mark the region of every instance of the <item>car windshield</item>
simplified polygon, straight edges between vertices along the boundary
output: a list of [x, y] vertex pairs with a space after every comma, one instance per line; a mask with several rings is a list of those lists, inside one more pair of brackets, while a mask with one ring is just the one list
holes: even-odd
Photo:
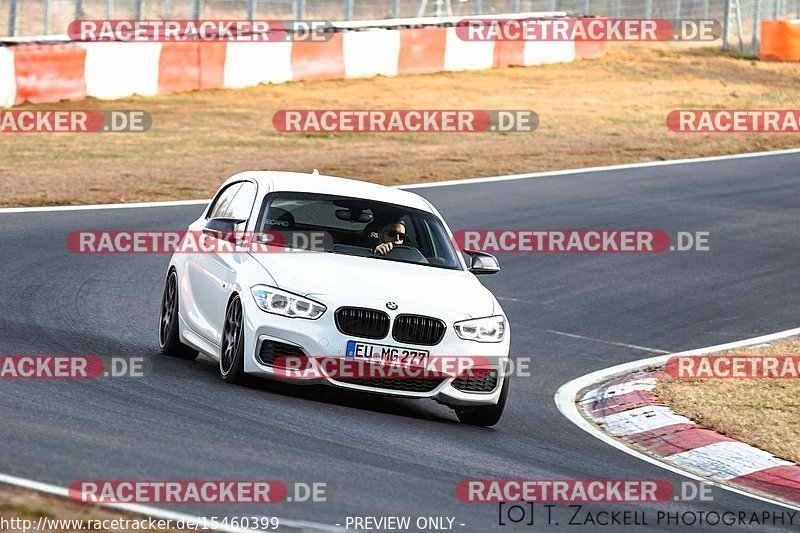
[[[267, 194], [261, 209], [256, 230], [261, 233], [276, 232], [290, 237], [278, 239], [272, 243], [289, 248], [312, 250], [460, 270], [461, 266], [452, 243], [444, 226], [437, 216], [420, 210], [369, 200], [312, 193], [298, 193], [282, 192]], [[383, 255], [376, 253], [376, 248], [384, 242], [392, 242], [391, 250]], [[325, 235], [322, 239], [314, 240], [313, 235]], [[315, 246], [309, 246], [310, 241], [323, 244]]]

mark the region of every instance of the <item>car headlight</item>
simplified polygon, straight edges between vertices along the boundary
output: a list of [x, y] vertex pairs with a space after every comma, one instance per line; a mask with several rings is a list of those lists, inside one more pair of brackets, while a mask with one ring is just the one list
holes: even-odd
[[467, 340], [473, 340], [479, 342], [499, 342], [503, 340], [506, 330], [506, 322], [503, 316], [488, 317], [463, 321], [454, 324], [454, 328], [457, 335], [461, 338]]
[[276, 288], [263, 285], [252, 286], [251, 292], [258, 306], [263, 310], [267, 312], [291, 318], [302, 318], [314, 320], [320, 317], [328, 309], [324, 305], [314, 301]]

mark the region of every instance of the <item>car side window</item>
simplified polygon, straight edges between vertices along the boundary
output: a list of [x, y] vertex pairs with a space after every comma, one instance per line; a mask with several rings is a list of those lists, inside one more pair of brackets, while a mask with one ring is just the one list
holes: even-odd
[[254, 184], [249, 182], [243, 182], [230, 205], [227, 216], [225, 217], [243, 220], [248, 220], [255, 200], [256, 188]]
[[230, 185], [222, 191], [219, 194], [215, 200], [210, 212], [208, 218], [228, 218], [227, 214], [237, 193], [243, 184], [239, 182]]

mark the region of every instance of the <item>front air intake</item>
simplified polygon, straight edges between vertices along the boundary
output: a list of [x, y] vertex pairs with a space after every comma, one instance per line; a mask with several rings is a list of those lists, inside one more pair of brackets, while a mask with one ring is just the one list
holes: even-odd
[[436, 318], [429, 317], [418, 315], [400, 315], [395, 318], [393, 333], [393, 337], [396, 341], [411, 344], [432, 346], [438, 344], [442, 339], [445, 333], [446, 327], [444, 322]]
[[338, 330], [342, 333], [348, 335], [372, 339], [382, 339], [388, 335], [390, 319], [388, 315], [384, 312], [372, 309], [352, 307], [342, 307], [337, 310], [335, 314], [335, 322]]

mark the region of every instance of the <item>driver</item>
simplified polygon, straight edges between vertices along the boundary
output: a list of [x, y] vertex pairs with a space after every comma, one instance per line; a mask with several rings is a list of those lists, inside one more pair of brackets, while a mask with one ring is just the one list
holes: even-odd
[[407, 239], [405, 223], [402, 218], [395, 218], [385, 223], [381, 228], [379, 234], [380, 244], [377, 245], [373, 253], [376, 255], [385, 256], [392, 250], [395, 245], [403, 245]]

